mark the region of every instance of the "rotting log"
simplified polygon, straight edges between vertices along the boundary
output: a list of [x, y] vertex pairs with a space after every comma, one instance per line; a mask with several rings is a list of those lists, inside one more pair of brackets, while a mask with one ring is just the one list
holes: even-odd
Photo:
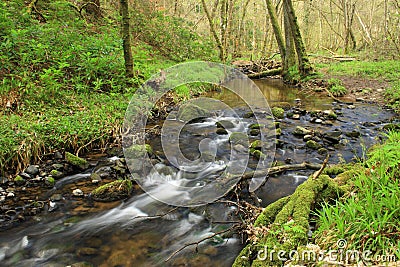
[[275, 68], [277, 69], [272, 69], [265, 71], [257, 73], [250, 74], [246, 75], [251, 79], [257, 79], [267, 77], [278, 75], [280, 75], [282, 72], [282, 68]]

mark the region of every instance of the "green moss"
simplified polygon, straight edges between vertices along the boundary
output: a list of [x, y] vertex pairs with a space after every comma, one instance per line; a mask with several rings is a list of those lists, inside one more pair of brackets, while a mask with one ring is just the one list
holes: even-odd
[[261, 213], [257, 218], [254, 224], [255, 227], [264, 226], [266, 226], [270, 224], [275, 220], [276, 216], [281, 209], [286, 204], [290, 197], [288, 196], [282, 198], [267, 206]]
[[251, 249], [251, 245], [247, 245], [240, 253], [236, 258], [234, 263], [233, 263], [232, 267], [250, 267], [251, 265], [251, 256], [252, 252]]
[[250, 150], [250, 154], [254, 156], [255, 158], [260, 159], [262, 160], [266, 158], [266, 156], [262, 151], [251, 148]]
[[47, 177], [46, 180], [46, 184], [48, 184], [50, 186], [54, 186], [55, 182], [55, 179], [52, 177]]
[[325, 174], [331, 176], [335, 176], [339, 174], [344, 172], [345, 170], [345, 168], [341, 165], [332, 165], [330, 166], [325, 168], [323, 172], [323, 174]]
[[229, 137], [229, 141], [234, 144], [240, 144], [247, 147], [249, 143], [248, 137], [245, 133], [239, 132], [233, 132]]
[[65, 152], [65, 158], [68, 163], [74, 166], [80, 167], [80, 168], [84, 169], [88, 164], [86, 160], [82, 158], [76, 156], [68, 152]]
[[124, 150], [124, 152], [125, 156], [128, 158], [142, 158], [144, 157], [146, 153], [151, 154], [153, 153], [153, 151], [152, 147], [148, 144], [143, 145], [139, 144], [134, 144]]
[[258, 150], [262, 149], [263, 145], [263, 142], [260, 140], [256, 140], [252, 142], [250, 146], [251, 149], [255, 149]]
[[251, 129], [260, 129], [266, 126], [262, 124], [260, 124], [254, 123], [256, 124], [252, 124], [248, 127]]
[[321, 144], [320, 144], [313, 140], [309, 140], [306, 142], [306, 146], [311, 149], [316, 150], [320, 149], [322, 147]]
[[21, 185], [25, 183], [25, 179], [23, 178], [19, 175], [17, 175], [14, 179], [14, 183], [17, 185]]
[[284, 117], [284, 109], [277, 107], [273, 107], [271, 110], [274, 117], [279, 119], [283, 119]]
[[276, 102], [271, 104], [271, 108], [272, 108], [276, 107], [281, 108], [285, 110], [289, 110], [291, 108], [291, 104], [287, 102]]
[[64, 175], [63, 173], [59, 171], [54, 169], [54, 171], [53, 169], [50, 173], [51, 176], [57, 179], [63, 177]]
[[92, 191], [91, 195], [94, 200], [104, 202], [109, 202], [124, 199], [130, 196], [133, 186], [131, 181], [129, 180], [118, 180], [101, 186]]

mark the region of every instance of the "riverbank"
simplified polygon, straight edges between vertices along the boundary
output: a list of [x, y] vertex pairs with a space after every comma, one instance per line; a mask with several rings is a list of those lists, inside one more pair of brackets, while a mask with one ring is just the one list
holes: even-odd
[[307, 181], [298, 188], [293, 195], [279, 200], [266, 207], [258, 217], [251, 229], [248, 244], [236, 259], [234, 266], [307, 266], [317, 264], [349, 266], [360, 264], [366, 264], [370, 266], [397, 266], [400, 262], [400, 251], [399, 246], [400, 234], [400, 211], [398, 205], [398, 201], [400, 194], [399, 184], [400, 144], [400, 132], [391, 131], [386, 134], [386, 140], [369, 151], [367, 160], [358, 163], [347, 165], [328, 166], [318, 177], [310, 176]]

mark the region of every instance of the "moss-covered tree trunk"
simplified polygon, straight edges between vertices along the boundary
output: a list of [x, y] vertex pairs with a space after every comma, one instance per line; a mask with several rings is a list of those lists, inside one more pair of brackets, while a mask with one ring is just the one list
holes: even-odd
[[287, 11], [287, 15], [290, 26], [293, 36], [298, 60], [298, 64], [299, 72], [300, 72], [302, 76], [306, 76], [310, 74], [313, 70], [308, 58], [305, 47], [302, 37], [293, 6], [292, 1], [290, 0], [283, 0], [284, 7]]
[[129, 8], [128, 1], [126, 0], [120, 0], [120, 12], [122, 19], [122, 32], [123, 48], [124, 54], [125, 68], [125, 72], [127, 77], [132, 77], [134, 76], [133, 67], [133, 59], [131, 47], [130, 32], [130, 25]]
[[289, 19], [287, 7], [286, 9], [284, 5], [283, 13], [284, 11], [284, 24], [285, 40], [286, 48], [285, 46], [285, 51], [286, 53], [284, 58], [285, 60], [285, 64], [286, 68], [282, 74], [285, 80], [285, 78], [287, 74], [289, 69], [296, 66], [296, 55], [294, 42], [292, 28], [291, 30], [291, 25]]
[[279, 49], [282, 59], [283, 68], [282, 69], [284, 74], [287, 69], [289, 69], [285, 65], [285, 60], [286, 52], [285, 45], [281, 29], [279, 25], [279, 23], [275, 9], [275, 8], [272, 3], [272, 0], [265, 0], [267, 7], [268, 12], [272, 26], [274, 33]]

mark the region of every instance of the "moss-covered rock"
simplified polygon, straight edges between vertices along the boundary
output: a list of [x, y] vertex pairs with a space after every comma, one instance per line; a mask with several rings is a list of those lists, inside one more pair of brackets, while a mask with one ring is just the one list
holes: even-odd
[[255, 124], [252, 124], [248, 127], [251, 129], [260, 129], [264, 127], [265, 127], [265, 125], [257, 123], [253, 123]]
[[89, 166], [88, 162], [84, 159], [74, 155], [68, 152], [65, 152], [65, 160], [70, 164], [83, 170], [87, 169]]
[[118, 180], [101, 186], [92, 191], [91, 196], [95, 201], [105, 202], [109, 202], [124, 199], [130, 196], [132, 189], [132, 182], [129, 180]]
[[128, 158], [142, 158], [144, 157], [146, 153], [150, 155], [154, 152], [153, 151], [152, 147], [148, 144], [134, 144], [129, 147], [124, 149], [124, 153], [127, 159]]
[[262, 160], [266, 158], [266, 156], [262, 151], [255, 149], [250, 148], [250, 151], [249, 149], [251, 156], [252, 154], [255, 158], [260, 159]]
[[309, 140], [306, 142], [306, 146], [311, 149], [316, 150], [320, 149], [322, 146], [322, 145], [313, 140]]
[[248, 135], [242, 132], [232, 132], [229, 137], [229, 141], [233, 144], [240, 144], [247, 147], [249, 144]]
[[19, 175], [17, 175], [14, 179], [14, 183], [18, 186], [20, 186], [24, 184], [25, 184], [26, 180], [24, 178]]
[[217, 128], [221, 128], [230, 129], [235, 127], [235, 125], [232, 121], [228, 120], [223, 120], [216, 122], [216, 124]]
[[273, 107], [271, 110], [272, 113], [275, 118], [282, 119], [284, 118], [284, 109], [282, 108], [277, 107]]
[[56, 179], [58, 179], [64, 177], [64, 173], [55, 169], [53, 169], [50, 173], [50, 175]]
[[192, 103], [188, 103], [183, 105], [182, 105], [179, 110], [177, 116], [178, 119], [185, 122], [193, 121], [204, 118], [209, 117], [212, 115], [209, 111], [199, 106]]
[[285, 110], [289, 110], [292, 106], [290, 103], [286, 102], [276, 102], [271, 104], [271, 108], [272, 108], [276, 107], [281, 108]]
[[53, 177], [49, 176], [50, 177], [46, 177], [45, 182], [46, 185], [50, 187], [53, 187], [55, 183], [55, 179]]
[[312, 135], [313, 131], [300, 126], [297, 126], [295, 130], [293, 131], [293, 135], [303, 136], [308, 135]]

